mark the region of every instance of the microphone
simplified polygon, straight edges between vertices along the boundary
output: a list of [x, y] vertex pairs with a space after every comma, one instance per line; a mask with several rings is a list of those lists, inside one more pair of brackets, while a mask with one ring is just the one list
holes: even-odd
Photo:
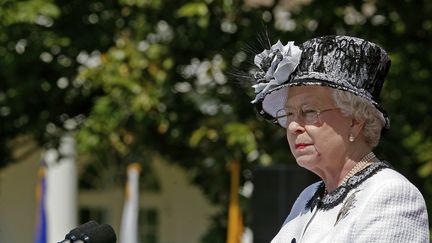
[[79, 236], [89, 231], [98, 226], [98, 223], [92, 220], [90, 221], [85, 223], [71, 230], [70, 232], [65, 235], [65, 239], [57, 243], [71, 243], [77, 240], [78, 240]]
[[85, 232], [80, 235], [79, 240], [74, 241], [73, 243], [116, 243], [117, 238], [115, 233], [113, 229], [110, 225], [106, 224], [102, 224], [90, 230]]

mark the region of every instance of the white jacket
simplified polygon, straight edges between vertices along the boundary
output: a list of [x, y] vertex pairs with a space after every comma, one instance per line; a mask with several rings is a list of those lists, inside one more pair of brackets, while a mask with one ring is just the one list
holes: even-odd
[[362, 242], [403, 243], [429, 242], [429, 233], [428, 216], [425, 202], [419, 190], [402, 175], [389, 167], [388, 163], [376, 162], [352, 177], [343, 185], [321, 199], [324, 189], [323, 182], [314, 183], [305, 189], [298, 198], [279, 232], [270, 243], [322, 243], [329, 242], [334, 243], [341, 242], [358, 243]]

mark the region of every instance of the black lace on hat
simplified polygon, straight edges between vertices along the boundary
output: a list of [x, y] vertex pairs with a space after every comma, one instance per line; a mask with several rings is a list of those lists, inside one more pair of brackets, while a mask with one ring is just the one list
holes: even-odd
[[378, 102], [380, 93], [386, 76], [389, 70], [391, 62], [387, 53], [379, 46], [373, 43], [359, 38], [347, 36], [324, 36], [309, 40], [297, 47], [291, 42], [284, 46], [279, 41], [269, 49], [255, 56], [255, 64], [260, 70], [254, 74], [256, 98], [252, 101], [260, 115], [276, 124], [280, 125], [275, 118], [277, 111], [285, 106], [287, 98], [287, 87], [306, 85], [316, 85], [325, 86], [349, 92], [361, 97], [373, 104], [381, 112], [385, 130], [390, 127], [390, 121], [385, 111]]

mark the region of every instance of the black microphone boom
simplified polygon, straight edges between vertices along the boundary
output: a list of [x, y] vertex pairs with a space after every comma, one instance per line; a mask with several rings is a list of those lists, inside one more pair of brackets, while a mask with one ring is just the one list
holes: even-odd
[[86, 232], [80, 235], [79, 240], [75, 241], [77, 243], [116, 243], [117, 238], [115, 233], [113, 229], [110, 225], [106, 224], [102, 224], [98, 226], [89, 231]]
[[73, 229], [68, 233], [66, 235], [64, 240], [57, 243], [71, 243], [77, 240], [78, 240], [81, 235], [86, 233], [94, 228], [98, 226], [98, 223], [92, 220], [92, 221], [87, 222]]

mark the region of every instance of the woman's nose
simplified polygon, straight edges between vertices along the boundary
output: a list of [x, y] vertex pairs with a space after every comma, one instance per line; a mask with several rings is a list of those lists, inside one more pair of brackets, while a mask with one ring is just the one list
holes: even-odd
[[293, 121], [292, 121], [288, 124], [287, 125], [287, 133], [298, 134], [304, 132], [304, 125], [300, 120], [296, 119]]

